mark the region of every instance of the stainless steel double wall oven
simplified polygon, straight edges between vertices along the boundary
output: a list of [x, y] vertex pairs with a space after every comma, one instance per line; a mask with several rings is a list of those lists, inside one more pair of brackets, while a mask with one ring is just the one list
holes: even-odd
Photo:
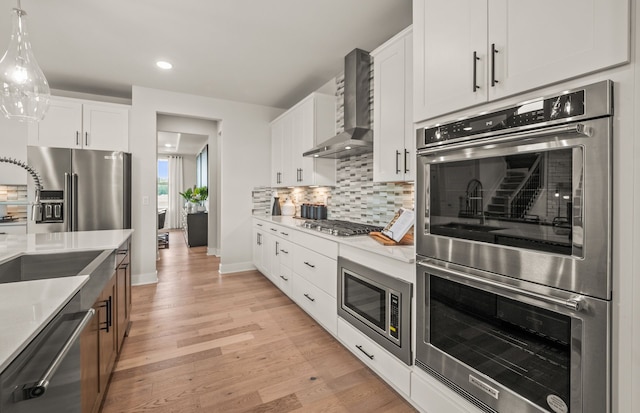
[[416, 209], [417, 277], [417, 330], [416, 363], [488, 412], [523, 412], [582, 413], [610, 412], [611, 238], [611, 210], [612, 82], [606, 81], [566, 91], [501, 110], [418, 130], [418, 156]]

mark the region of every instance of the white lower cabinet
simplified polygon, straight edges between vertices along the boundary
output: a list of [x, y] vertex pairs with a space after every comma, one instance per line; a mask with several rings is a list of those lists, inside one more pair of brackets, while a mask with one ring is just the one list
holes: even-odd
[[321, 289], [332, 297], [336, 297], [337, 291], [337, 261], [296, 244], [294, 247], [294, 260], [293, 269], [295, 273]]
[[[338, 330], [337, 335], [341, 342], [369, 367], [377, 373], [397, 390], [407, 396], [411, 393], [411, 368], [386, 351], [350, 324], [341, 318], [338, 318]], [[440, 412], [450, 412], [447, 410], [440, 410]]]
[[277, 287], [281, 290], [288, 296], [293, 299], [293, 271], [289, 268], [281, 264], [279, 273], [277, 276]]
[[337, 307], [336, 298], [331, 296], [316, 286], [307, 281], [306, 279], [294, 273], [293, 276], [293, 298], [295, 302], [332, 334], [336, 336], [337, 330]]
[[427, 413], [482, 413], [482, 411], [460, 396], [452, 390], [415, 366], [414, 370], [411, 374], [411, 399], [415, 405]]

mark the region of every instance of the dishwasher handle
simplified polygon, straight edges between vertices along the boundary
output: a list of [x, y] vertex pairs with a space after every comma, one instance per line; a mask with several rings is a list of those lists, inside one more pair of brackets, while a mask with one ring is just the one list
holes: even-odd
[[49, 385], [50, 381], [71, 349], [74, 343], [95, 314], [95, 309], [92, 308], [87, 311], [79, 324], [74, 330], [46, 370], [42, 376], [41, 379], [34, 383], [24, 385], [21, 389], [17, 389], [14, 396], [17, 401], [27, 400], [40, 397], [44, 395]]

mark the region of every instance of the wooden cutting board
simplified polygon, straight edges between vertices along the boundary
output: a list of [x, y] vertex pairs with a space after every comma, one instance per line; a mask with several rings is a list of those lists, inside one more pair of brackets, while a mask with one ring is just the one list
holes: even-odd
[[378, 242], [384, 245], [390, 246], [405, 245], [414, 245], [414, 238], [412, 233], [408, 233], [398, 242], [397, 242], [390, 238], [379, 232], [372, 232], [368, 235]]

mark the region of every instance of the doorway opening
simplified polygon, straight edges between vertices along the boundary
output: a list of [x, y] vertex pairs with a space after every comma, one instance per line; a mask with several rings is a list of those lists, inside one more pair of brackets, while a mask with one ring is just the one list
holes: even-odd
[[159, 217], [164, 211], [165, 223], [163, 230], [169, 231], [172, 237], [178, 238], [179, 231], [171, 231], [179, 228], [184, 235], [184, 240], [176, 239], [171, 242], [185, 242], [189, 247], [206, 246], [208, 255], [218, 255], [219, 247], [219, 208], [220, 200], [218, 195], [220, 168], [218, 157], [219, 121], [200, 119], [168, 114], [157, 114], [157, 201]]

